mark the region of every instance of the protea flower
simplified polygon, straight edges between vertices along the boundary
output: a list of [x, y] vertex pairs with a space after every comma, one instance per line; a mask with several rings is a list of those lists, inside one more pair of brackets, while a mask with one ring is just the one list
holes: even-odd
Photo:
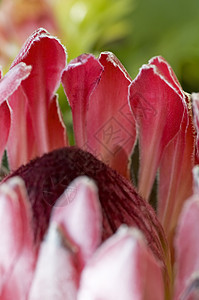
[[[30, 37], [13, 63], [8, 73], [0, 82], [0, 127], [1, 135], [0, 152], [1, 158], [6, 147], [11, 174], [4, 178], [0, 186], [0, 210], [1, 228], [0, 259], [0, 299], [51, 299], [92, 300], [131, 299], [196, 299], [198, 287], [198, 242], [197, 234], [199, 190], [198, 169], [194, 168], [194, 181], [192, 177], [192, 169], [198, 160], [198, 137], [194, 135], [198, 130], [198, 94], [193, 94], [194, 119], [192, 115], [190, 96], [184, 93], [171, 68], [163, 58], [157, 57], [142, 67], [137, 77], [133, 81], [122, 65], [112, 53], [104, 52], [97, 58], [89, 54], [82, 55], [67, 65], [65, 50], [59, 41], [41, 28]], [[56, 91], [61, 81], [72, 110], [76, 147], [70, 147], [58, 104]], [[130, 160], [137, 138], [139, 142], [140, 162], [138, 189], [131, 181]], [[158, 181], [157, 214], [148, 202], [157, 171]]]

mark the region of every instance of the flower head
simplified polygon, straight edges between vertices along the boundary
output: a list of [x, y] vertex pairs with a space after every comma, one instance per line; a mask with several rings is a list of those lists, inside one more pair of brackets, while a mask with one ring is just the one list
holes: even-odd
[[[118, 59], [111, 52], [102, 52], [98, 59], [89, 54], [84, 54], [72, 61], [66, 67], [66, 52], [60, 42], [43, 29], [39, 29], [31, 35], [14, 61], [9, 71], [0, 81], [0, 160], [6, 147], [11, 172], [0, 184], [0, 218], [1, 222], [0, 265], [0, 298], [5, 300], [14, 298], [32, 300], [41, 299], [102, 300], [123, 299], [194, 299], [198, 294], [198, 252], [199, 246], [197, 237], [199, 214], [198, 204], [199, 198], [198, 159], [198, 94], [189, 95], [183, 91], [172, 69], [162, 57], [155, 57], [142, 67], [137, 77], [133, 81]], [[56, 91], [62, 81], [72, 112], [76, 147], [69, 146], [66, 130], [58, 104]], [[140, 162], [137, 189], [131, 181], [130, 159], [137, 140], [139, 145]], [[148, 202], [154, 181], [158, 176], [157, 213]], [[193, 112], [190, 106], [193, 99]]]

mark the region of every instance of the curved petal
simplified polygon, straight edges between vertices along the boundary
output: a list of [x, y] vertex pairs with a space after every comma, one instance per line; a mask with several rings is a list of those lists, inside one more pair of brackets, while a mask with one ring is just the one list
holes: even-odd
[[173, 241], [173, 236], [178, 220], [179, 215], [182, 209], [183, 204], [187, 198], [191, 196], [193, 187], [192, 169], [194, 165], [194, 147], [195, 143], [194, 136], [193, 126], [191, 117], [185, 114], [183, 120], [180, 131], [174, 139], [170, 143], [165, 150], [161, 162], [159, 172], [158, 202], [158, 216], [164, 228], [168, 238], [169, 243], [172, 245]]
[[74, 300], [76, 299], [78, 276], [75, 266], [75, 257], [72, 250], [70, 249], [70, 245], [66, 244], [65, 238], [61, 231], [57, 225], [52, 223], [50, 226], [49, 231], [45, 240], [41, 244], [37, 263], [35, 272], [28, 299], [31, 300], [66, 300], [64, 299]]
[[77, 144], [80, 147], [90, 152], [98, 158], [115, 169], [123, 175], [129, 178], [128, 160], [134, 146], [136, 136], [135, 121], [128, 104], [128, 87], [131, 81], [129, 76], [124, 68], [117, 58], [111, 52], [103, 52], [97, 61], [92, 55], [83, 55], [78, 58], [69, 65], [63, 75], [62, 79], [66, 94], [69, 100], [72, 109], [74, 124], [74, 128]]
[[82, 273], [80, 284], [80, 288], [77, 299], [80, 300], [95, 300], [99, 299], [108, 300], [118, 300], [122, 299], [129, 300], [135, 299], [150, 300], [164, 300], [164, 292], [163, 279], [160, 265], [156, 261], [152, 254], [148, 249], [140, 232], [136, 229], [128, 230], [120, 229], [117, 233], [106, 241], [96, 252], [88, 263]]
[[49, 144], [48, 123], [47, 119], [49, 110], [50, 103], [53, 98], [54, 94], [60, 83], [62, 72], [66, 64], [66, 55], [65, 50], [59, 41], [55, 38], [51, 36], [43, 29], [40, 29], [31, 35], [24, 45], [21, 51], [12, 64], [11, 69], [16, 66], [21, 62], [25, 62], [27, 65], [31, 65], [32, 67], [31, 75], [23, 82], [22, 86], [27, 97], [29, 109], [31, 114], [32, 123], [37, 146], [37, 154], [39, 155], [49, 151]]
[[118, 59], [111, 52], [102, 52], [99, 58], [99, 61], [105, 69], [98, 84], [90, 97], [90, 103], [87, 115], [87, 137], [88, 149], [92, 149], [92, 153], [100, 157], [107, 164], [126, 177], [129, 177], [129, 158], [132, 152], [136, 138], [136, 132], [135, 121], [128, 104], [128, 87], [132, 80]]
[[4, 101], [8, 99], [8, 97], [14, 93], [21, 84], [21, 82], [29, 76], [31, 72], [31, 66], [21, 62], [10, 70], [9, 71], [0, 81], [0, 104]]
[[37, 152], [36, 149], [35, 137], [33, 131], [33, 126], [28, 107], [27, 102], [27, 97], [23, 90], [24, 89], [20, 86], [14, 94], [9, 97], [9, 105], [11, 109], [11, 118], [12, 120], [11, 125], [10, 132], [7, 145], [7, 149], [9, 164], [10, 169], [13, 170], [26, 163], [36, 156]]
[[6, 146], [10, 130], [11, 123], [11, 119], [10, 110], [7, 103], [4, 101], [6, 100], [18, 89], [21, 84], [22, 81], [28, 77], [31, 71], [31, 66], [28, 66], [24, 63], [20, 63], [11, 70], [2, 78], [1, 79], [2, 74], [1, 73], [0, 80], [0, 134], [1, 138], [0, 143], [0, 161], [1, 163], [2, 156]]
[[198, 255], [199, 251], [199, 240], [198, 236], [199, 220], [199, 195], [197, 194], [189, 199], [185, 204], [182, 213], [180, 217], [179, 224], [176, 236], [175, 244], [176, 252], [176, 269], [175, 292], [174, 299], [197, 299], [195, 298], [191, 298], [198, 289], [199, 273], [199, 259]]
[[68, 145], [67, 135], [66, 130], [61, 113], [59, 106], [58, 100], [58, 96], [56, 94], [51, 101], [49, 107], [47, 117], [47, 122], [48, 134], [49, 144], [48, 151], [51, 151], [55, 149], [64, 147], [64, 146]]
[[102, 218], [101, 209], [99, 201], [96, 187], [93, 181], [87, 177], [79, 177], [71, 183], [55, 205], [53, 211], [51, 222], [55, 221], [55, 222], [59, 224], [64, 232], [67, 239], [76, 247], [79, 263], [79, 269], [83, 268], [85, 264], [97, 248], [101, 241], [101, 234]]
[[29, 288], [31, 282], [34, 269], [35, 259], [36, 259], [33, 244], [33, 237], [31, 225], [31, 213], [24, 185], [21, 179], [17, 178], [12, 178], [0, 186], [0, 214], [1, 224], [0, 231], [1, 229], [0, 258], [0, 271], [1, 275], [0, 288], [0, 298], [5, 300], [14, 299], [26, 299]]
[[72, 110], [73, 120], [74, 133], [77, 146], [82, 147], [87, 143], [87, 133], [85, 127], [87, 123], [87, 112], [89, 105], [90, 100], [90, 96], [97, 85], [103, 71], [103, 67], [93, 55], [87, 54], [83, 54], [70, 62], [64, 71], [62, 77], [62, 83], [69, 102]]
[[185, 96], [183, 98], [181, 91], [176, 88], [176, 83], [170, 75], [161, 73], [169, 69], [158, 65], [150, 64], [142, 67], [137, 77], [132, 83], [130, 87], [130, 104], [139, 128], [140, 163], [139, 176], [139, 191], [144, 198], [148, 199], [150, 195], [152, 185], [158, 168], [165, 148], [180, 130], [186, 108]]
[[176, 76], [171, 67], [164, 58], [160, 56], [155, 56], [157, 57], [153, 57], [150, 61], [149, 59], [149, 64], [151, 65], [155, 65], [158, 69], [161, 75], [163, 75], [166, 79], [176, 90], [182, 97], [184, 97], [184, 93]]

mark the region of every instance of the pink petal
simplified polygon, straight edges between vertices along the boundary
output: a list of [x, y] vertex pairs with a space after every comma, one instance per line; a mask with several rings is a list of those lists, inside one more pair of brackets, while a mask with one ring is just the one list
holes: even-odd
[[86, 131], [85, 126], [87, 122], [87, 112], [89, 105], [90, 100], [90, 96], [98, 83], [98, 82], [103, 71], [103, 67], [93, 55], [87, 54], [83, 54], [70, 62], [63, 73], [62, 78], [62, 83], [64, 87], [65, 92], [69, 101], [72, 111], [73, 119], [73, 123], [75, 138], [77, 146], [82, 147], [87, 141]]
[[164, 290], [162, 274], [160, 266], [153, 256], [151, 252], [148, 250], [143, 238], [139, 231], [135, 229], [129, 230], [120, 229], [119, 232], [110, 238], [97, 250], [95, 254], [88, 263], [82, 273], [80, 285], [80, 289], [78, 295], [78, 300], [95, 300], [99, 299], [108, 300], [118, 300], [122, 299], [129, 300], [135, 299], [158, 300], [164, 299]]
[[0, 231], [1, 229], [0, 258], [0, 271], [1, 275], [0, 288], [0, 298], [5, 300], [14, 299], [26, 299], [33, 273], [35, 260], [35, 255], [33, 247], [33, 239], [31, 225], [31, 217], [29, 203], [28, 203], [24, 185], [21, 179], [15, 177], [15, 178], [10, 179], [5, 183], [0, 186], [0, 214], [1, 224]]
[[153, 57], [149, 62], [150, 65], [155, 65], [158, 69], [161, 75], [163, 75], [166, 79], [176, 90], [183, 98], [184, 92], [185, 91], [183, 91], [177, 78], [171, 67], [164, 58], [160, 56], [155, 56], [157, 57]]
[[27, 96], [29, 109], [31, 113], [32, 123], [34, 127], [34, 134], [36, 138], [38, 156], [48, 151], [50, 147], [49, 144], [48, 119], [48, 113], [51, 100], [54, 96], [54, 94], [60, 83], [61, 75], [66, 63], [66, 55], [65, 50], [58, 40], [50, 35], [43, 29], [39, 29], [28, 39], [21, 51], [12, 64], [12, 68], [22, 61], [32, 66], [32, 71], [30, 76], [23, 82], [22, 86]]
[[199, 255], [198, 257], [199, 249], [199, 240], [198, 236], [199, 220], [199, 196], [195, 195], [186, 202], [181, 215], [178, 228], [175, 242], [176, 254], [176, 270], [175, 291], [175, 295], [174, 299], [197, 299], [190, 296], [194, 294], [194, 291], [198, 292], [198, 285], [197, 283], [199, 279], [198, 271], [199, 269]]
[[172, 243], [174, 231], [177, 224], [178, 218], [185, 200], [192, 195], [193, 182], [192, 177], [192, 170], [194, 163], [194, 137], [192, 119], [186, 112], [183, 118], [184, 119], [180, 131], [177, 135], [171, 142], [165, 150], [162, 159], [160, 166], [159, 175], [158, 203], [158, 216], [167, 234], [168, 239], [170, 243]]
[[[182, 95], [180, 88], [176, 88], [176, 81], [172, 74], [169, 74], [169, 66], [165, 68], [165, 60], [160, 64], [161, 58], [159, 58], [159, 63], [155, 60], [151, 63], [157, 63], [157, 66], [153, 64], [145, 65], [141, 68], [140, 72], [136, 78], [132, 83], [130, 87], [130, 102], [132, 110], [139, 127], [140, 162], [139, 177], [139, 191], [144, 198], [148, 200], [154, 179], [164, 151], [166, 147], [179, 131], [183, 120], [183, 116], [186, 109], [186, 104], [185, 99]], [[162, 74], [163, 71], [166, 74]]]
[[12, 68], [0, 81], [0, 104], [4, 101], [8, 99], [8, 97], [14, 93], [21, 84], [22, 81], [28, 77], [31, 71], [31, 66], [29, 66], [24, 63], [19, 63], [19, 64]]
[[7, 145], [7, 150], [10, 170], [14, 170], [20, 166], [26, 163], [32, 159], [37, 154], [35, 141], [35, 137], [33, 133], [33, 126], [28, 106], [26, 93], [25, 95], [22, 87], [19, 87], [17, 91], [9, 97], [9, 105], [11, 108], [11, 117], [12, 121], [11, 126], [10, 133]]
[[101, 79], [90, 97], [90, 104], [87, 119], [87, 126], [88, 146], [89, 149], [93, 149], [93, 155], [95, 153], [101, 157], [103, 161], [107, 163], [123, 175], [129, 177], [128, 161], [133, 149], [136, 137], [136, 131], [135, 122], [128, 104], [128, 87], [131, 83], [131, 79], [119, 60], [110, 52], [104, 52], [99, 56], [99, 61], [104, 68], [104, 72], [102, 74]]
[[10, 109], [6, 101], [1, 104], [0, 105], [0, 166], [1, 164], [2, 157], [7, 143], [7, 142], [9, 134], [11, 123]]
[[0, 163], [2, 158], [2, 157], [8, 138], [9, 133], [10, 131], [11, 121], [10, 110], [5, 100], [17, 90], [23, 80], [29, 76], [31, 70], [31, 66], [27, 66], [23, 63], [20, 63], [15, 67], [11, 70], [2, 78], [2, 72], [0, 75], [0, 129], [0, 134], [1, 138], [0, 143]]
[[33, 280], [28, 300], [68, 300], [75, 300], [76, 298], [78, 275], [76, 272], [74, 255], [71, 248], [69, 244], [67, 244], [60, 230], [55, 223], [51, 223], [49, 231], [45, 240], [41, 245], [38, 259], [36, 269]]
[[100, 204], [99, 202], [97, 189], [93, 181], [87, 177], [79, 177], [74, 181], [72, 182], [64, 193], [56, 203], [53, 210], [52, 220], [59, 224], [70, 242], [75, 245], [78, 250], [79, 268], [81, 269], [95, 251], [101, 240], [101, 235], [102, 217]]
[[[69, 65], [63, 76], [63, 82], [67, 96], [72, 107], [74, 123], [78, 124], [74, 128], [78, 146], [90, 152], [110, 166], [114, 168], [125, 176], [129, 177], [128, 170], [128, 160], [134, 146], [136, 134], [135, 126], [135, 122], [128, 105], [128, 87], [131, 81], [129, 76], [124, 68], [118, 60], [112, 53], [105, 52], [100, 54], [99, 61], [90, 56], [84, 56], [77, 59], [78, 63]], [[72, 80], [79, 83], [71, 84]], [[81, 84], [77, 78], [81, 78]], [[92, 76], [95, 70], [95, 77]], [[82, 89], [86, 95], [82, 94]], [[76, 92], [80, 89], [81, 93]], [[78, 128], [82, 128], [80, 132]], [[80, 134], [82, 138], [78, 138]], [[89, 72], [90, 76], [87, 75]], [[96, 72], [97, 65], [98, 68]]]
[[49, 107], [48, 111], [47, 120], [49, 139], [49, 146], [48, 150], [51, 151], [55, 149], [64, 147], [64, 146], [68, 145], [66, 130], [62, 117], [58, 102], [57, 95], [55, 95], [51, 101]]

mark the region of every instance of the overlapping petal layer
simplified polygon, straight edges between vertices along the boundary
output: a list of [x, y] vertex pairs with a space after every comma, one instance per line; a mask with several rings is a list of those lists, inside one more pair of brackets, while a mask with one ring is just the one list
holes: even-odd
[[40, 243], [47, 229], [49, 222], [52, 209], [58, 198], [64, 191], [72, 180], [79, 176], [85, 175], [93, 179], [96, 183], [99, 190], [99, 197], [102, 208], [103, 222], [102, 240], [106, 239], [114, 233], [120, 225], [124, 223], [130, 226], [136, 226], [143, 231], [149, 246], [157, 258], [166, 263], [167, 263], [167, 243], [161, 226], [157, 219], [154, 211], [150, 205], [138, 195], [130, 182], [126, 179], [97, 159], [89, 153], [75, 147], [65, 147], [67, 148], [58, 149], [35, 160], [13, 172], [10, 176], [18, 176], [22, 177], [25, 183], [33, 209], [33, 227], [37, 245]]
[[128, 164], [130, 155], [134, 146], [136, 135], [135, 122], [130, 110], [128, 103], [128, 87], [131, 81], [129, 76], [123, 66], [113, 54], [109, 52], [103, 52], [97, 61], [92, 55], [84, 55], [71, 62], [67, 67], [63, 74], [62, 81], [72, 109], [76, 142], [78, 146], [90, 152], [98, 158], [115, 169], [123, 175], [129, 178], [129, 168]]
[[[196, 299], [198, 295], [199, 271], [198, 254], [199, 184], [198, 167], [194, 168], [194, 195], [185, 203], [176, 232], [178, 217], [185, 201], [192, 193], [192, 168], [199, 160], [199, 139], [198, 94], [192, 94], [193, 106], [193, 118], [190, 96], [183, 91], [172, 69], [162, 57], [155, 57], [142, 67], [133, 83], [126, 71], [114, 55], [108, 52], [103, 52], [97, 60], [93, 55], [85, 54], [72, 61], [65, 70], [66, 53], [60, 42], [41, 28], [31, 36], [13, 63], [9, 72], [0, 81], [0, 161], [6, 145], [10, 167], [14, 169], [36, 156], [66, 145], [66, 134], [55, 92], [59, 85], [61, 77], [72, 110], [76, 143], [81, 148], [71, 147], [59, 149], [34, 160], [9, 175], [0, 186], [0, 215], [1, 225], [0, 262], [0, 299], [4, 300], [15, 299], [45, 300], [56, 299], [86, 300], [103, 299], [164, 299], [164, 290], [166, 299]], [[118, 174], [114, 169], [128, 178], [129, 174], [128, 160], [136, 139], [136, 127], [139, 134], [140, 163], [138, 192], [148, 201], [154, 180], [158, 171], [158, 195], [157, 214], [166, 231], [167, 239], [152, 207], [139, 195], [129, 180]], [[170, 255], [176, 259], [175, 268], [174, 293], [169, 289], [173, 287]], [[117, 229], [124, 223], [135, 229]], [[17, 175], [21, 176], [25, 184], [18, 178], [10, 178]], [[172, 246], [175, 233], [175, 250]]]
[[99, 299], [108, 300], [118, 300], [122, 299], [129, 300], [135, 299], [158, 300], [164, 299], [164, 287], [162, 273], [160, 265], [155, 260], [151, 252], [147, 248], [141, 233], [137, 230], [128, 230], [125, 228], [121, 228], [116, 234], [105, 242], [96, 252], [83, 271], [80, 284], [80, 288], [77, 299], [80, 300], [95, 300]]
[[41, 244], [34, 276], [29, 295], [29, 300], [41, 300], [39, 299], [48, 300], [62, 300], [66, 299], [71, 300], [75, 300], [78, 286], [78, 275], [76, 268], [75, 254], [71, 250], [66, 243], [65, 239], [59, 227], [52, 223], [49, 228], [48, 234], [45, 239]]
[[139, 191], [145, 199], [149, 199], [150, 194], [155, 177], [159, 168], [158, 187], [158, 215], [170, 239], [172, 240], [174, 231], [177, 223], [178, 216], [184, 202], [192, 193], [192, 168], [194, 165], [194, 133], [190, 108], [190, 99], [183, 91], [168, 63], [162, 57], [154, 57], [148, 64], [142, 67], [139, 74], [130, 86], [130, 99], [131, 107], [138, 125], [139, 135], [140, 157], [139, 182]]
[[[185, 100], [176, 88], [172, 84], [171, 76], [168, 78], [163, 75], [163, 68], [159, 69], [160, 65], [155, 65], [156, 59], [150, 61], [148, 65], [143, 65], [136, 79], [132, 83], [130, 87], [130, 102], [132, 111], [138, 124], [139, 136], [140, 158], [139, 181], [139, 191], [145, 199], [149, 198], [154, 179], [162, 157], [165, 148], [168, 144], [175, 136], [179, 132], [180, 128], [186, 108]], [[165, 67], [165, 63], [163, 60], [159, 63]]]
[[98, 197], [98, 193], [95, 185], [93, 181], [87, 177], [79, 177], [71, 183], [67, 189], [57, 201], [54, 207], [52, 215], [51, 222], [55, 222], [58, 223], [67, 238], [68, 242], [72, 244], [77, 253], [78, 259], [79, 270], [81, 270], [92, 255], [101, 242], [102, 230], [102, 217], [101, 208]]
[[31, 226], [31, 209], [27, 197], [24, 184], [20, 178], [12, 178], [0, 186], [0, 214], [1, 224], [0, 263], [0, 299], [4, 300], [15, 299], [27, 299], [27, 297], [33, 274], [36, 258], [36, 254], [34, 250], [32, 229]]
[[6, 101], [20, 86], [22, 81], [28, 77], [31, 71], [31, 66], [28, 66], [23, 63], [20, 63], [16, 66], [11, 70], [10, 70], [3, 78], [1, 73], [0, 78], [0, 138], [1, 136], [0, 143], [0, 163], [7, 143], [11, 125], [11, 117], [10, 108], [7, 102]]

